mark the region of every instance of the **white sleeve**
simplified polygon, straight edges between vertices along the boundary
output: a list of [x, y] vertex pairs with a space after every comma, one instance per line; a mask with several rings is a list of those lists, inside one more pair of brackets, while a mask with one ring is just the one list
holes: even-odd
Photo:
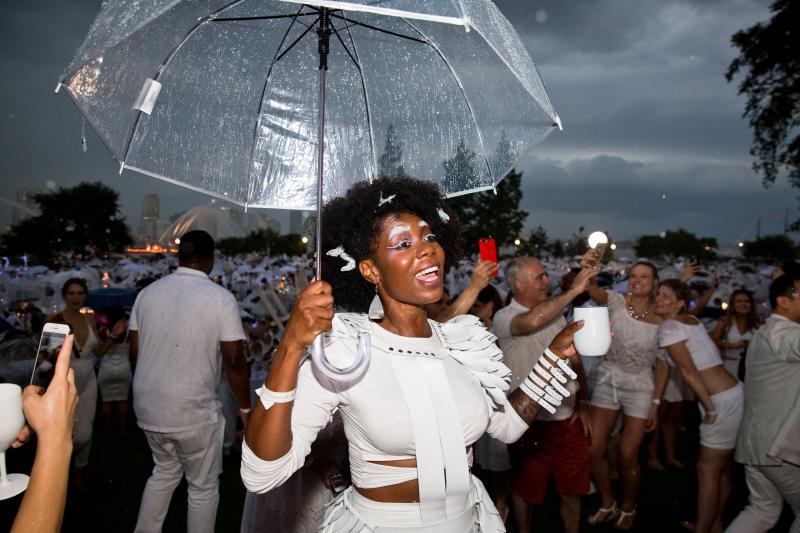
[[296, 391], [291, 417], [292, 447], [286, 455], [272, 461], [260, 460], [244, 441], [242, 447], [241, 477], [247, 490], [258, 493], [264, 493], [277, 487], [283, 483], [295, 472], [302, 467], [314, 441], [319, 431], [330, 422], [333, 413], [338, 405], [338, 398], [335, 393], [325, 388], [318, 382], [313, 373], [310, 359], [306, 359], [300, 366]]
[[506, 399], [502, 410], [494, 410], [490, 416], [487, 433], [494, 438], [505, 443], [512, 443], [517, 441], [529, 427], [527, 423], [522, 419], [513, 407]]
[[220, 341], [225, 342], [245, 340], [246, 336], [243, 329], [240, 311], [237, 303], [233, 295], [224, 289], [221, 289], [225, 291], [220, 312], [221, 327], [220, 330]]
[[611, 290], [606, 291], [607, 297], [607, 302], [608, 308], [611, 313], [625, 310], [625, 301], [623, 295], [615, 291]]
[[142, 293], [141, 291], [137, 296], [134, 302], [130, 315], [128, 323], [128, 330], [133, 331], [138, 331], [139, 329], [138, 320], [137, 315], [138, 307]]
[[669, 319], [664, 321], [658, 328], [658, 343], [659, 347], [664, 348], [688, 339], [688, 334], [685, 328], [676, 320]]
[[511, 331], [511, 322], [516, 315], [500, 310], [494, 316], [492, 326], [492, 332], [499, 340], [503, 340], [512, 338]]

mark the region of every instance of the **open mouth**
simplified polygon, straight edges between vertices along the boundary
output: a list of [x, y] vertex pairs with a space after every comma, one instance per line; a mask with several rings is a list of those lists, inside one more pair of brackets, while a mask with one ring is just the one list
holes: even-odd
[[439, 280], [439, 266], [432, 266], [422, 270], [415, 274], [416, 279], [428, 284], [435, 282]]

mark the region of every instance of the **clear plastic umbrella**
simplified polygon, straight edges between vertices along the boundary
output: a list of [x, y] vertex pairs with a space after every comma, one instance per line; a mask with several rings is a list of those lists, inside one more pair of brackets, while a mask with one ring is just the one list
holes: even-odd
[[[319, 210], [323, 201], [345, 193], [355, 182], [401, 173], [437, 182], [447, 196], [494, 188], [510, 169], [514, 160], [494, 154], [500, 145], [520, 156], [561, 125], [535, 66], [513, 27], [489, 0], [138, 0], [106, 0], [87, 36], [59, 84], [74, 101], [121, 166], [247, 206]], [[443, 163], [465, 144], [475, 152], [474, 164], [465, 172], [449, 172]]]

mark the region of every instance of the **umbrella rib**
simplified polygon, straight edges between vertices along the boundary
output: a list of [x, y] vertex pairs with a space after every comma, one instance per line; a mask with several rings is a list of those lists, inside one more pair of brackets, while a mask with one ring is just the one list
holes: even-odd
[[[335, 26], [331, 21], [330, 25], [333, 30], [335, 36], [347, 53], [351, 60], [359, 71], [361, 73], [361, 66], [356, 60], [351, 52], [347, 46], [344, 42]], [[352, 42], [352, 34], [351, 37], [350, 35]]]
[[[383, 33], [424, 44], [428, 44], [428, 41], [423, 40], [388, 30], [372, 25], [354, 20], [344, 16], [331, 13], [330, 16], [350, 23], [352, 24]], [[418, 33], [422, 34], [418, 30]]]
[[296, 18], [302, 16], [316, 15], [316, 12], [309, 12], [307, 13], [291, 14], [268, 16], [233, 17], [221, 18], [214, 18], [210, 20], [213, 22], [231, 22], [238, 21], [261, 20], [270, 20], [288, 18]]
[[[224, 11], [244, 0], [233, 0], [210, 15], [200, 18], [197, 22], [181, 39], [170, 51], [167, 56], [161, 64], [153, 78], [154, 81], [158, 81], [161, 75], [173, 57], [193, 34], [208, 21], [213, 19], [215, 15]], [[120, 175], [125, 166], [132, 142], [141, 120], [143, 112], [139, 109], [134, 124], [127, 142], [121, 163]]]
[[424, 38], [427, 39], [427, 43], [437, 54], [444, 63], [457, 85], [463, 97], [474, 123], [483, 154], [483, 158], [486, 165], [489, 178], [494, 182], [494, 178], [490, 163], [488, 159], [486, 147], [481, 129], [470, 101], [464, 89], [463, 83], [451, 64], [441, 51], [436, 43], [431, 40], [412, 23], [405, 19], [401, 19], [405, 22]]
[[247, 195], [244, 206], [246, 210], [249, 203], [251, 192], [251, 176], [253, 171], [254, 155], [256, 144], [261, 123], [261, 116], [263, 108], [264, 97], [267, 91], [273, 68], [278, 59], [277, 53], [286, 41], [289, 34], [297, 19], [293, 19], [292, 23], [288, 27], [277, 49], [276, 54], [271, 64], [270, 64], [259, 101], [259, 105], [257, 113], [257, 119], [254, 127], [253, 138], [249, 160], [249, 166], [246, 183]]
[[[312, 30], [313, 26], [314, 25], [307, 27], [305, 31], [287, 47], [287, 49], [280, 53], [275, 60], [275, 62], [279, 61], [283, 57], [296, 46], [299, 42], [301, 40]], [[317, 17], [315, 24], [319, 19]]]
[[369, 134], [370, 148], [373, 164], [373, 172], [371, 173], [370, 182], [378, 169], [374, 141], [374, 134], [370, 109], [369, 99], [366, 87], [366, 82], [364, 78], [363, 70], [360, 64], [360, 58], [358, 54], [356, 44], [349, 26], [344, 29], [346, 29], [353, 47], [353, 51], [356, 59], [361, 80], [362, 91], [364, 96], [366, 117]]

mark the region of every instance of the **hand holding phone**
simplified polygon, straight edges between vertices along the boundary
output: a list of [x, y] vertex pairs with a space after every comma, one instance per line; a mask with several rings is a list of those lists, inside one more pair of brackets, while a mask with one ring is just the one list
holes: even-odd
[[59, 323], [46, 323], [43, 328], [38, 347], [36, 359], [34, 363], [34, 368], [30, 384], [40, 387], [41, 393], [44, 393], [54, 376], [57, 361], [60, 356], [61, 349], [66, 339], [70, 332], [70, 325]]
[[[479, 254], [481, 262], [490, 261], [496, 264], [498, 263], [497, 254], [496, 243], [494, 239], [489, 237], [490, 238], [479, 238]], [[498, 273], [496, 269], [491, 276], [497, 277]]]
[[[74, 423], [78, 400], [73, 371], [70, 367], [70, 362], [73, 343], [73, 335], [68, 335], [59, 341], [60, 351], [54, 358], [51, 378], [52, 384], [44, 394], [38, 386], [27, 386], [23, 392], [23, 409], [27, 422], [18, 435], [11, 448], [16, 448], [24, 444], [31, 436], [31, 428], [37, 432], [40, 445], [49, 444], [63, 448], [63, 445], [71, 440], [72, 427]], [[51, 328], [49, 332], [43, 331], [42, 338], [48, 333], [54, 336], [53, 329], [64, 331], [64, 328]], [[49, 324], [66, 327], [69, 331], [69, 326], [61, 324]], [[34, 368], [34, 378], [37, 372]]]

